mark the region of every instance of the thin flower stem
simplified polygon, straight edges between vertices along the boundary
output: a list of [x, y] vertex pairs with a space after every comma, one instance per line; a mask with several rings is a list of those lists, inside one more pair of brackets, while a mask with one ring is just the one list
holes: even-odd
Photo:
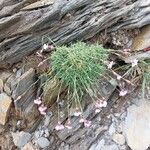
[[58, 108], [58, 123], [60, 120], [60, 114], [59, 101], [60, 93], [62, 85], [62, 81], [61, 83], [57, 97], [57, 100], [56, 100]]
[[142, 90], [142, 98], [144, 101], [145, 97], [145, 91], [146, 79], [147, 78], [143, 77]]

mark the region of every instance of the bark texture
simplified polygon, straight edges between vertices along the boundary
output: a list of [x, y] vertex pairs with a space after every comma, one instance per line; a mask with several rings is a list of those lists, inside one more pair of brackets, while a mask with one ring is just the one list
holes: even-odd
[[[0, 68], [8, 67], [15, 63], [19, 61], [24, 57], [39, 49], [42, 45], [41, 40], [43, 36], [51, 38], [54, 42], [60, 45], [66, 43], [77, 40], [84, 40], [88, 39], [92, 37], [98, 33], [106, 29], [110, 32], [115, 31], [119, 29], [126, 29], [139, 28], [150, 23], [150, 0], [91, 0], [93, 1], [85, 0], [43, 0], [39, 1], [35, 0], [1, 0], [0, 3]], [[45, 38], [45, 42], [48, 40]]]

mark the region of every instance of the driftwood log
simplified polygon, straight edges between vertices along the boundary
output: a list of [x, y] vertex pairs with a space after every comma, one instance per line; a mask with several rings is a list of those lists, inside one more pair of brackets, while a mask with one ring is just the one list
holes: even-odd
[[68, 43], [72, 41], [79, 40], [84, 40], [88, 39], [92, 37], [98, 33], [106, 29], [110, 32], [115, 31], [119, 29], [128, 29], [139, 28], [150, 23], [150, 0], [85, 0], [43, 0], [39, 1], [35, 0], [0, 0], [0, 68], [8, 67], [17, 62], [23, 59], [23, 57], [28, 55], [39, 49], [42, 45], [41, 40], [44, 35], [52, 39], [55, 43], [60, 44]]

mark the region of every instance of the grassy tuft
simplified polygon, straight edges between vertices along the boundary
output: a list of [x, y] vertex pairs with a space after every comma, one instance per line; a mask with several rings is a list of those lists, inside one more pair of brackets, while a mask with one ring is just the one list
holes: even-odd
[[150, 86], [150, 61], [142, 61], [141, 66], [141, 67], [143, 70], [143, 76], [142, 89], [142, 96], [144, 100], [145, 97], [145, 92], [146, 88]]
[[57, 50], [52, 54], [51, 58], [52, 64], [51, 62], [52, 67], [52, 71], [55, 77], [60, 80], [61, 83], [65, 85], [68, 89], [68, 91], [69, 95], [72, 100], [78, 101], [82, 100], [83, 93], [85, 92], [89, 92], [93, 91], [92, 87], [93, 85], [99, 77], [105, 73], [106, 67], [103, 62], [107, 60], [108, 56], [107, 50], [102, 47], [102, 46], [97, 44], [93, 45], [88, 45], [82, 42], [78, 42], [75, 44], [73, 44], [69, 47], [65, 46], [57, 47]]

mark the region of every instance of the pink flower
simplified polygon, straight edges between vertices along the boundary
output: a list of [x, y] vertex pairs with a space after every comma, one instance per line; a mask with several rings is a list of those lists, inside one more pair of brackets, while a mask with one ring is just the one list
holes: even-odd
[[34, 102], [35, 104], [40, 105], [42, 102], [40, 97], [34, 100]]
[[42, 105], [37, 109], [41, 112], [39, 113], [44, 112], [47, 110], [47, 107], [42, 104]]
[[132, 50], [131, 49], [123, 49], [124, 52], [128, 52]]
[[43, 47], [44, 50], [47, 50], [49, 46], [48, 44], [44, 44]]
[[86, 120], [84, 121], [84, 125], [87, 129], [88, 128], [91, 126], [91, 121]]
[[55, 128], [57, 131], [62, 130], [64, 129], [64, 125], [62, 125], [59, 121], [58, 123], [55, 127]]
[[122, 89], [119, 94], [119, 96], [125, 96], [127, 94], [127, 90]]
[[102, 101], [98, 101], [97, 103], [96, 101], [95, 107], [97, 108], [101, 108], [102, 107], [101, 102]]
[[108, 65], [108, 69], [111, 69], [114, 64], [114, 62], [112, 60]]
[[83, 113], [80, 111], [76, 111], [75, 113], [74, 111], [74, 116], [78, 116], [77, 117], [81, 115]]
[[46, 112], [42, 111], [39, 113], [42, 115], [46, 115]]
[[117, 79], [120, 80], [122, 77], [119, 75], [117, 75]]
[[99, 113], [101, 110], [97, 108], [95, 111], [95, 113]]
[[97, 109], [104, 107], [108, 106], [107, 105], [107, 101], [102, 100], [98, 100], [100, 101], [96, 102], [95, 106], [97, 107], [95, 108], [99, 108]]
[[84, 118], [80, 118], [79, 123], [81, 123], [85, 122], [85, 119]]
[[136, 66], [138, 64], [138, 60], [136, 59], [135, 59], [130, 63], [132, 63], [132, 67]]
[[107, 105], [107, 101], [102, 101], [101, 104], [102, 102], [102, 107], [106, 107]]
[[65, 127], [68, 129], [72, 129], [72, 126], [70, 124], [66, 124]]
[[132, 49], [123, 49], [123, 51], [125, 55], [129, 55], [131, 50]]
[[71, 122], [70, 118], [68, 118], [67, 123], [66, 122], [65, 126], [67, 129], [72, 129]]

